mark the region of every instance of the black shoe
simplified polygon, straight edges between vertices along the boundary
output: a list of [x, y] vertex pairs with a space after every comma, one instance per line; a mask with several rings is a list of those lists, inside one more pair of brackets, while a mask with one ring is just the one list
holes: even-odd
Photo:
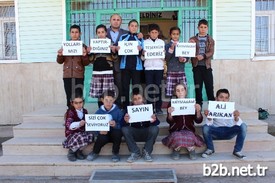
[[83, 154], [81, 150], [77, 150], [76, 153], [76, 158], [80, 160], [84, 160], [86, 158], [84, 154]]
[[70, 149], [68, 152], [67, 157], [69, 161], [76, 161], [77, 160], [76, 155], [77, 154]]

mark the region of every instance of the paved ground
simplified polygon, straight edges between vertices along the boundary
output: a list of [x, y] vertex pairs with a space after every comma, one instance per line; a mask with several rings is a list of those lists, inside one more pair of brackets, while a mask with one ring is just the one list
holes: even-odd
[[[193, 183], [230, 183], [234, 182], [243, 183], [274, 183], [275, 173], [275, 172], [272, 174], [268, 175], [264, 177], [203, 177], [200, 175], [186, 176], [182, 176], [178, 177], [178, 183], [186, 183], [184, 182]], [[66, 177], [54, 178], [32, 178], [26, 177], [22, 178], [16, 178], [11, 180], [7, 179], [0, 178], [0, 182], [3, 183], [88, 183], [89, 177], [84, 177], [70, 178]]]

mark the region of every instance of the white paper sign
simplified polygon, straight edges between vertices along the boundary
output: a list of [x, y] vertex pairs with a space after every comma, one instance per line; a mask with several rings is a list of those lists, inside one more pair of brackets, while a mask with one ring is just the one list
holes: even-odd
[[85, 125], [86, 132], [87, 131], [110, 131], [110, 127], [109, 122], [110, 121], [112, 120], [112, 116], [109, 114], [102, 115], [96, 114], [85, 114], [86, 127]]
[[118, 45], [120, 48], [118, 52], [118, 55], [137, 55], [139, 54], [138, 45], [138, 41], [120, 41], [119, 40]]
[[152, 120], [151, 116], [153, 115], [153, 108], [152, 104], [148, 104], [144, 105], [139, 105], [131, 106], [127, 106], [128, 113], [130, 117], [129, 122], [130, 123], [137, 122], [141, 122], [148, 121]]
[[196, 52], [196, 43], [179, 43], [176, 45], [175, 56], [178, 57], [195, 57], [196, 55], [195, 56]]
[[164, 44], [164, 43], [160, 45], [157, 45], [146, 41], [144, 43], [144, 47], [145, 53], [144, 55], [145, 59], [161, 59], [165, 58], [165, 54], [164, 49], [165, 51]]
[[207, 118], [215, 118], [226, 119], [230, 119], [234, 118], [233, 113], [235, 109], [235, 102], [227, 102], [213, 101], [209, 101], [208, 108], [209, 112]]
[[111, 46], [111, 40], [109, 39], [91, 39], [90, 42], [91, 51], [89, 52], [94, 53], [111, 53], [110, 44]]
[[171, 99], [171, 107], [174, 107], [174, 111], [170, 114], [173, 116], [182, 115], [194, 115], [195, 113], [195, 106], [196, 100], [193, 98], [184, 98], [182, 99]]
[[83, 55], [83, 46], [82, 41], [63, 41], [62, 46], [63, 50], [63, 54], [64, 56], [79, 55]]

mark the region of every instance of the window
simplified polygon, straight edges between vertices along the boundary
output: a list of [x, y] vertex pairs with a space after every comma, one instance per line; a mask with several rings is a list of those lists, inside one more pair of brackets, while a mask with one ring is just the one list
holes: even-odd
[[15, 10], [14, 5], [4, 5], [0, 4], [0, 60], [16, 60], [17, 58], [16, 36], [16, 32], [15, 15]]
[[275, 23], [274, 25], [275, 19], [275, 0], [256, 0], [256, 15], [255, 22], [256, 20], [255, 26], [256, 24], [255, 31], [255, 54], [258, 55], [270, 55], [274, 56], [275, 54]]

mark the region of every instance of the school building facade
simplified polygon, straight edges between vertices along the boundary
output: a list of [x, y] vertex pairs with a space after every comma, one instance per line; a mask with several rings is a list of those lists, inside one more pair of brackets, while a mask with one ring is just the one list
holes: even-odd
[[[130, 0], [107, 0], [103, 1], [95, 0], [49, 0], [45, 1], [27, 0], [0, 0], [0, 85], [0, 102], [0, 125], [9, 125], [21, 123], [21, 114], [49, 105], [66, 103], [62, 77], [62, 65], [56, 64], [56, 55], [62, 41], [68, 38], [69, 26], [73, 24], [80, 24], [82, 31], [82, 39], [85, 44], [89, 44], [89, 39], [94, 38], [96, 25], [101, 23], [109, 26], [109, 17], [114, 13], [121, 14], [123, 21], [122, 28], [127, 28], [127, 23], [134, 18], [140, 22], [140, 30], [146, 36], [147, 26], [150, 22], [160, 24], [164, 40], [169, 40], [168, 32], [170, 27], [177, 25], [183, 30], [181, 40], [185, 42], [197, 32], [197, 23], [202, 18], [209, 20], [209, 32], [216, 41], [215, 52], [212, 63], [214, 79], [214, 87], [215, 91], [220, 88], [228, 88], [231, 93], [231, 100], [243, 105], [256, 109], [260, 107], [268, 109], [270, 113], [275, 113], [274, 95], [275, 91], [275, 36], [275, 0], [242, 0], [238, 1], [222, 0]], [[186, 67], [190, 96], [194, 95], [192, 80], [192, 68], [190, 62]], [[87, 102], [93, 101], [87, 96], [92, 67], [88, 66], [86, 70], [85, 90]]]

